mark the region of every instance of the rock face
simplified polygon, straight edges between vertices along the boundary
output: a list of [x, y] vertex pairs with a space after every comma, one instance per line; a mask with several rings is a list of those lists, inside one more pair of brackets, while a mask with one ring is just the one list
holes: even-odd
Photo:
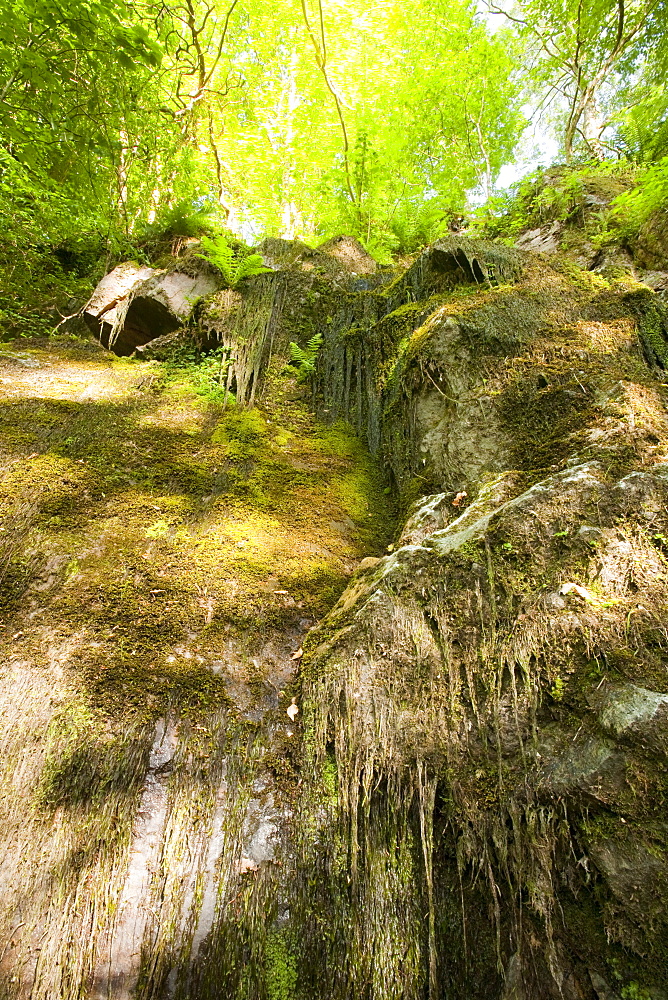
[[241, 283], [238, 289], [221, 289], [197, 309], [197, 327], [193, 334], [200, 343], [215, 344], [224, 350], [229, 359], [226, 378], [226, 389], [241, 404], [252, 404], [264, 393], [266, 374], [272, 358], [288, 356], [288, 343], [298, 341], [303, 345], [324, 327], [331, 325], [345, 302], [347, 317], [351, 303], [364, 309], [374, 309], [374, 290], [380, 291], [395, 277], [390, 270], [381, 270], [356, 240], [339, 236], [315, 250], [297, 241], [267, 238], [258, 249], [272, 272]]
[[[668, 983], [668, 637], [664, 621], [668, 604], [668, 312], [656, 294], [627, 274], [591, 273], [562, 258], [455, 236], [439, 241], [398, 274], [369, 266], [353, 240], [318, 249], [272, 239], [262, 249], [273, 271], [207, 297], [192, 311], [192, 336], [227, 351], [226, 389], [238, 402], [214, 418], [197, 411], [176, 441], [173, 421], [187, 418], [178, 395], [159, 405], [160, 362], [151, 365], [157, 400], [138, 411], [125, 448], [147, 491], [135, 497], [121, 471], [104, 461], [99, 482], [66, 450], [88, 433], [77, 424], [62, 445], [62, 461], [108, 509], [110, 489], [123, 490], [123, 520], [106, 520], [100, 538], [123, 558], [106, 604], [99, 604], [106, 584], [93, 548], [82, 570], [62, 529], [63, 561], [44, 565], [35, 593], [65, 592], [62, 629], [77, 615], [75, 641], [97, 651], [84, 682], [107, 693], [112, 662], [133, 692], [138, 721], [119, 739], [101, 700], [99, 734], [90, 738], [91, 716], [75, 703], [68, 775], [85, 790], [90, 757], [108, 760], [96, 777], [106, 810], [63, 782], [54, 760], [35, 858], [43, 857], [65, 809], [95, 848], [68, 853], [66, 892], [48, 891], [50, 928], [87, 924], [85, 962], [64, 933], [43, 939], [42, 910], [18, 897], [11, 915], [18, 940], [0, 964], [9, 1000], [57, 1000], [69, 982], [71, 995], [212, 1000], [224, 993], [245, 1000], [297, 997], [333, 1000], [665, 1000]], [[335, 558], [336, 534], [372, 524], [385, 499], [403, 512], [394, 543], [361, 560], [331, 612], [305, 635], [300, 604], [273, 565], [308, 523], [306, 551], [317, 561]], [[285, 386], [289, 342], [304, 344], [322, 334], [310, 398], [323, 423], [307, 451], [306, 389]], [[336, 463], [352, 453], [340, 420], [353, 425], [384, 466], [390, 481], [360, 495]], [[13, 661], [17, 683], [33, 714], [49, 706], [49, 663], [37, 678], [27, 659]], [[272, 691], [257, 678], [262, 636], [245, 645], [251, 606], [274, 647]], [[14, 735], [11, 760], [40, 788], [40, 756], [24, 761]], [[119, 298], [134, 295], [156, 276], [117, 275]], [[191, 672], [205, 694], [197, 714], [180, 692]], [[91, 872], [110, 873], [108, 896], [90, 895]], [[77, 573], [91, 574], [85, 605], [71, 597]], [[308, 579], [332, 596], [331, 576], [315, 564]], [[328, 494], [350, 500], [350, 516], [331, 511]], [[179, 444], [179, 464], [165, 481], [164, 457]], [[289, 429], [282, 425], [278, 397], [297, 413]], [[6, 634], [15, 640], [33, 627], [17, 617]], [[135, 404], [111, 402], [114, 422], [126, 418]], [[164, 663], [155, 656], [154, 626], [163, 630]], [[132, 448], [158, 446], [152, 466]], [[24, 842], [16, 836], [12, 862], [19, 871]], [[169, 583], [174, 564], [183, 565], [181, 589]], [[119, 329], [108, 289], [108, 330]], [[63, 700], [74, 674], [58, 675]], [[20, 711], [6, 707], [15, 734]], [[94, 611], [100, 634], [85, 632]], [[16, 574], [36, 557], [30, 548]]]
[[556, 252], [559, 248], [559, 238], [563, 231], [564, 226], [560, 221], [557, 220], [545, 226], [525, 231], [516, 242], [516, 246], [520, 249], [528, 251], [550, 254]]
[[665, 212], [656, 210], [644, 224], [639, 234], [636, 252], [636, 256], [641, 266], [649, 269], [658, 268], [665, 270], [666, 262], [668, 258], [668, 224], [665, 218]]
[[170, 365], [125, 363], [91, 342], [56, 337], [45, 343], [22, 342], [0, 350], [0, 891], [0, 996], [5, 1000], [103, 1000], [283, 996], [276, 985], [297, 980], [285, 930], [295, 899], [293, 867], [283, 845], [295, 809], [302, 708], [295, 685], [304, 634], [334, 603], [361, 559], [386, 549], [392, 526], [380, 470], [350, 430], [319, 425], [309, 410], [308, 395], [285, 370], [286, 355], [275, 353], [266, 377], [271, 388], [255, 409], [225, 405], [217, 395], [200, 393], [202, 368]]
[[[668, 734], [666, 644], [668, 501], [668, 417], [665, 390], [653, 372], [664, 343], [665, 312], [652, 293], [630, 280], [609, 282], [538, 263], [531, 255], [502, 258], [502, 250], [463, 240], [449, 259], [478, 262], [450, 269], [439, 265], [438, 247], [429, 251], [381, 297], [394, 308], [351, 330], [335, 318], [325, 335], [319, 382], [323, 412], [348, 416], [383, 455], [406, 506], [412, 504], [395, 552], [361, 571], [332, 614], [310, 637], [303, 673], [304, 703], [310, 706], [311, 755], [316, 769], [335, 759], [339, 808], [328, 819], [348, 842], [352, 890], [339, 879], [339, 854], [324, 823], [318, 842], [327, 857], [319, 905], [337, 915], [334, 947], [322, 935], [313, 950], [313, 967], [345, 968], [334, 995], [345, 996], [345, 976], [369, 984], [372, 996], [476, 996], [588, 1000], [617, 993], [662, 997], [668, 985], [668, 827], [665, 816]], [[478, 281], [495, 265], [515, 277], [512, 288]], [[406, 953], [421, 957], [408, 966]]]
[[[396, 842], [411, 828], [372, 830], [382, 799], [412, 801], [428, 861], [412, 860], [411, 895], [421, 873], [423, 906], [434, 905], [433, 939], [429, 942], [419, 905], [400, 933], [421, 942], [424, 958], [406, 992], [419, 997], [432, 954], [438, 985], [464, 983], [478, 995], [502, 995], [502, 979], [492, 988], [497, 947], [518, 996], [559, 997], [567, 981], [570, 997], [591, 997], [588, 973], [611, 975], [615, 957], [628, 948], [624, 975], [664, 989], [668, 870], [663, 804], [668, 761], [665, 664], [654, 644], [666, 596], [664, 564], [653, 535], [668, 500], [668, 465], [613, 481], [592, 461], [552, 474], [503, 504], [488, 495], [445, 526], [404, 545], [359, 576], [313, 641], [306, 688], [323, 754], [329, 742], [347, 784], [363, 788], [371, 773], [385, 776], [377, 800], [348, 802], [358, 825], [360, 896], [372, 893], [382, 865], [385, 893], [394, 873]], [[426, 499], [411, 521], [429, 524], [443, 496]], [[353, 926], [366, 920], [366, 911], [351, 904], [346, 916]], [[461, 913], [453, 912], [449, 896], [461, 879]], [[600, 533], [594, 542], [579, 529], [595, 520]], [[406, 975], [397, 952], [391, 976]], [[488, 892], [488, 909], [480, 903], [482, 885]], [[479, 969], [468, 949], [473, 938]], [[390, 905], [391, 892], [375, 905]], [[334, 878], [329, 891], [339, 898]]]
[[320, 274], [325, 274], [335, 281], [339, 280], [348, 283], [348, 278], [376, 274], [379, 269], [377, 263], [364, 249], [357, 239], [343, 235], [333, 238], [314, 249], [298, 241], [289, 241], [277, 238], [266, 238], [258, 248], [267, 265], [277, 270], [283, 270], [290, 267], [308, 272], [313, 271]]
[[[265, 263], [275, 272], [264, 281], [247, 283], [237, 290], [221, 287], [224, 283], [214, 270], [190, 254], [184, 264], [176, 259], [171, 269], [158, 269], [129, 261], [118, 266], [101, 280], [82, 312], [84, 321], [103, 346], [120, 356], [129, 356], [137, 350], [140, 356], [161, 356], [164, 348], [174, 344], [174, 335], [191, 316], [199, 299], [217, 291], [219, 296], [199, 313], [199, 346], [224, 346], [237, 355], [230, 369], [228, 388], [239, 393], [241, 402], [253, 401], [258, 384], [269, 361], [283, 313], [287, 313], [289, 323], [294, 319], [309, 294], [322, 295], [312, 287], [322, 282], [327, 292], [367, 290], [388, 281], [391, 275], [380, 273], [375, 261], [354, 238], [339, 236], [314, 249], [298, 242], [269, 237], [259, 247]], [[253, 310], [259, 310], [259, 317], [249, 336], [245, 326]], [[250, 349], [243, 351], [238, 341], [242, 328]], [[279, 333], [278, 349], [286, 343]]]
[[190, 315], [197, 299], [214, 291], [219, 283], [210, 272], [192, 274], [176, 271], [158, 270], [131, 262], [120, 265], [102, 279], [83, 311], [84, 321], [104, 346], [120, 356], [129, 356], [138, 347], [174, 331], [181, 326]]

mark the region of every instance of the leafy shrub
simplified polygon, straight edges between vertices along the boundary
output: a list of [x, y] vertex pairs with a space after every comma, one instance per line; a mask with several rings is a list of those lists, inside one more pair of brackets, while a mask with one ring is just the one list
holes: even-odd
[[235, 360], [232, 356], [229, 348], [221, 346], [201, 358], [192, 368], [192, 377], [197, 387], [198, 393], [215, 402], [234, 402], [234, 398], [227, 388], [227, 382], [228, 370]]
[[394, 240], [390, 238], [388, 233], [374, 233], [367, 238], [360, 236], [360, 242], [369, 255], [381, 266], [391, 265], [393, 261]]
[[220, 271], [228, 285], [233, 289], [244, 278], [261, 274], [271, 270], [263, 264], [262, 255], [255, 253], [245, 255], [235, 250], [229, 244], [223, 234], [212, 237], [203, 236], [201, 242], [203, 252], [197, 255], [210, 263]]
[[555, 221], [583, 224], [593, 220], [593, 229], [597, 228], [601, 211], [632, 181], [635, 171], [633, 166], [625, 162], [601, 162], [596, 161], [572, 167], [558, 166], [546, 170], [542, 168], [524, 178], [504, 193], [490, 199], [476, 215], [476, 228], [485, 235], [496, 237], [513, 237], [525, 230], [539, 227]]
[[499, 231], [511, 235], [518, 233], [524, 229], [538, 227], [552, 221], [565, 221], [582, 206], [584, 198], [583, 172], [579, 171], [569, 171], [565, 169], [546, 171], [541, 169], [524, 178], [512, 187], [508, 193], [493, 198], [483, 209], [483, 220], [486, 230], [493, 236]]
[[420, 250], [442, 236], [449, 232], [449, 224], [455, 215], [450, 210], [428, 203], [421, 205], [404, 205], [390, 219], [376, 222], [371, 226], [368, 234], [362, 232], [358, 237], [366, 250], [381, 265], [392, 264], [394, 255], [408, 255]]
[[634, 236], [649, 217], [659, 210], [664, 210], [668, 204], [668, 155], [650, 167], [639, 179], [637, 186], [619, 195], [613, 202], [612, 222], [627, 236]]
[[165, 347], [158, 360], [163, 361], [167, 380], [181, 381], [184, 377], [194, 386], [196, 393], [211, 402], [227, 404], [232, 406], [236, 403], [234, 392], [228, 388], [228, 372], [235, 361], [230, 348], [221, 345], [204, 354], [194, 341], [177, 341]]

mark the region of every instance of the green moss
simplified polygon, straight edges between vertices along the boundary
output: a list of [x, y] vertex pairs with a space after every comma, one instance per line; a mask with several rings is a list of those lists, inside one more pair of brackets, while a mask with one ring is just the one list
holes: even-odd
[[633, 981], [622, 987], [621, 994], [622, 1000], [652, 1000], [652, 993], [638, 984], [637, 982]]
[[329, 426], [322, 428], [314, 442], [315, 447], [333, 456], [350, 459], [362, 458], [365, 454], [365, 450], [359, 439], [354, 433], [350, 425], [341, 420], [339, 420]]
[[277, 929], [271, 931], [267, 937], [265, 948], [265, 987], [268, 1000], [293, 1000], [297, 993], [298, 983], [297, 960], [287, 932]]
[[657, 297], [655, 293], [645, 287], [641, 288], [625, 296], [625, 300], [637, 319], [639, 337], [646, 357], [649, 363], [664, 369], [668, 368], [668, 309]]
[[[376, 513], [388, 510], [382, 477], [348, 427], [315, 425], [305, 403], [286, 398], [294, 391], [289, 379], [275, 377], [275, 395], [267, 407], [229, 410], [201, 398], [187, 367], [163, 379], [170, 366], [152, 361], [150, 371], [158, 390], [108, 401], [35, 400], [8, 404], [5, 425], [8, 434], [26, 428], [15, 440], [23, 455], [35, 449], [35, 433], [48, 435], [48, 450], [12, 467], [0, 501], [21, 528], [10, 537], [15, 550], [1, 589], [6, 609], [15, 614], [45, 557], [33, 549], [22, 551], [37, 519], [41, 525], [40, 543], [51, 550], [57, 535], [68, 556], [59, 573], [59, 584], [43, 598], [49, 625], [66, 636], [71, 628], [103, 639], [79, 661], [70, 678], [91, 711], [114, 717], [152, 718], [169, 708], [197, 717], [230, 705], [223, 679], [212, 674], [207, 662], [232, 634], [245, 650], [293, 627], [300, 617], [323, 615], [338, 598], [350, 574], [350, 561], [384, 545], [392, 525], [377, 526]], [[172, 652], [197, 620], [203, 638], [188, 659]], [[128, 389], [146, 377], [126, 360], [111, 366], [103, 355], [103, 371], [116, 366]], [[83, 538], [98, 554], [82, 554]], [[49, 361], [59, 364], [56, 343]]]
[[256, 448], [264, 440], [267, 428], [265, 419], [257, 408], [240, 410], [227, 414], [214, 433], [212, 440], [218, 444], [218, 439], [237, 441], [251, 448]]
[[328, 755], [323, 762], [322, 771], [322, 783], [328, 798], [335, 804], [337, 800], [339, 791], [338, 772], [336, 761], [333, 755]]
[[605, 278], [579, 265], [571, 259], [565, 256], [556, 256], [551, 259], [551, 265], [560, 273], [566, 276], [572, 286], [586, 292], [594, 292], [606, 290], [610, 287], [610, 282]]

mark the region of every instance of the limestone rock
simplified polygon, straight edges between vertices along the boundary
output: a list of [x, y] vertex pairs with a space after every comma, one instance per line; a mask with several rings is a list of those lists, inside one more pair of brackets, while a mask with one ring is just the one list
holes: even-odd
[[564, 228], [564, 224], [556, 220], [549, 225], [525, 231], [517, 240], [515, 246], [522, 250], [545, 254], [555, 253], [559, 248], [559, 241]]
[[627, 274], [633, 277], [637, 276], [633, 256], [623, 247], [610, 247], [599, 251], [593, 258], [588, 266], [592, 272], [613, 279]]
[[266, 265], [276, 271], [289, 270], [311, 273], [315, 276], [324, 276], [355, 290], [365, 290], [383, 281], [386, 276], [379, 272], [379, 266], [356, 239], [342, 235], [331, 239], [316, 248], [312, 248], [298, 240], [287, 240], [269, 236], [257, 247]]
[[375, 260], [363, 247], [359, 241], [354, 238], [344, 235], [340, 235], [329, 240], [318, 247], [318, 251], [336, 259], [348, 270], [355, 275], [363, 275], [376, 274], [378, 266]]
[[596, 993], [598, 1000], [620, 1000], [618, 993], [616, 993], [605, 979], [593, 970], [590, 970], [590, 974], [591, 983]]
[[668, 292], [668, 271], [651, 270], [653, 271], [646, 271], [642, 278], [643, 282], [655, 291], [659, 293], [663, 293]]
[[130, 262], [120, 265], [102, 279], [83, 311], [84, 320], [103, 345], [120, 356], [131, 355], [136, 348], [177, 330], [190, 315], [197, 299], [214, 291], [219, 284], [213, 274], [205, 271], [193, 274], [172, 270], [156, 269]]
[[593, 707], [597, 710], [601, 726], [617, 738], [622, 736], [640, 741], [652, 746], [655, 751], [668, 755], [668, 694], [657, 692], [632, 684], [607, 685], [598, 690], [592, 700]]
[[[665, 923], [665, 895], [668, 888], [668, 863], [657, 849], [631, 836], [619, 836], [596, 840], [591, 846], [592, 857], [603, 874], [616, 900], [624, 907], [628, 914], [648, 925]], [[638, 939], [630, 940], [624, 943], [638, 946]]]

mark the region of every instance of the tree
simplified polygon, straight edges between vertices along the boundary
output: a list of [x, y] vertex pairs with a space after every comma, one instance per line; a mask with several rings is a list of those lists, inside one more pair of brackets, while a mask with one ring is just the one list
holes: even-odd
[[417, 218], [425, 231], [465, 204], [467, 190], [479, 185], [490, 188], [501, 165], [510, 157], [522, 125], [518, 86], [513, 80], [513, 43], [507, 32], [492, 39], [468, 2], [435, 0], [381, 0], [371, 8], [357, 0], [346, 5], [300, 0], [296, 20], [288, 11], [277, 21], [276, 12], [258, 4], [252, 15], [247, 48], [236, 65], [245, 82], [228, 103], [222, 159], [233, 164], [243, 203], [238, 209], [250, 225], [276, 233], [327, 235], [345, 229], [372, 243], [377, 238], [391, 248], [400, 244]]
[[125, 151], [137, 110], [137, 98], [142, 87], [160, 67], [162, 53], [159, 45], [128, 5], [115, 1], [102, 3], [91, 0], [65, 0], [61, 3], [0, 0], [0, 141], [5, 197], [14, 184], [20, 196], [13, 201], [20, 217], [29, 200], [51, 204], [56, 216], [66, 214], [67, 191], [75, 190], [86, 199], [86, 190], [108, 202], [109, 191], [100, 192], [100, 168], [106, 182], [113, 172], [119, 201], [123, 201]]
[[159, 0], [0, 0], [0, 91], [6, 99], [0, 113], [0, 189], [8, 225], [28, 238], [37, 228], [48, 240], [85, 227], [134, 238], [145, 226], [217, 205], [218, 221], [245, 232], [322, 237], [344, 229], [384, 249], [410, 249], [444, 226], [448, 212], [460, 210], [471, 187], [489, 191], [501, 164], [510, 157], [521, 125], [518, 85], [513, 81], [513, 42], [507, 32], [492, 38], [469, 0], [380, 0], [372, 6], [357, 0]]
[[604, 98], [614, 92], [615, 84], [628, 78], [636, 68], [661, 22], [664, 5], [663, 0], [522, 0], [509, 11], [491, 0], [487, 0], [490, 11], [500, 14], [517, 26], [533, 64], [531, 74], [534, 83], [545, 90], [539, 103], [539, 108], [546, 108], [556, 97], [561, 98], [564, 108], [562, 134], [564, 152], [569, 163], [579, 140], [588, 155], [603, 156], [605, 148], [604, 132], [609, 123], [603, 112]]

